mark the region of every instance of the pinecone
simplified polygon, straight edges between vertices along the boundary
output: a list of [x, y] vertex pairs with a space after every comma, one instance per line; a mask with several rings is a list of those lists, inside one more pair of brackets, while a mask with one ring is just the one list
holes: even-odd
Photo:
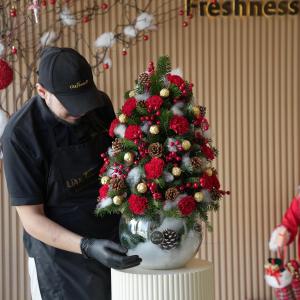
[[179, 240], [179, 239], [178, 235], [176, 231], [169, 229], [167, 229], [163, 231], [163, 240], [160, 245], [161, 249], [165, 250], [169, 250], [173, 248], [178, 244]]
[[113, 178], [110, 180], [110, 184], [111, 188], [118, 192], [124, 189], [125, 189], [126, 186], [124, 180], [120, 178]]
[[123, 147], [123, 146], [120, 140], [121, 139], [114, 139], [116, 140], [112, 142], [112, 147], [113, 155], [115, 156], [119, 154], [121, 151], [122, 153]]
[[206, 114], [206, 107], [204, 106], [200, 106], [200, 113], [203, 118]]
[[175, 198], [179, 195], [179, 190], [178, 192], [177, 188], [173, 187], [170, 188], [169, 187], [165, 193], [165, 196], [166, 200], [172, 201], [176, 199]]
[[141, 85], [146, 86], [150, 85], [150, 78], [148, 74], [149, 73], [144, 72], [142, 73], [138, 76], [138, 81]]
[[152, 157], [161, 157], [162, 153], [162, 146], [161, 144], [157, 142], [158, 143], [153, 143], [149, 145], [148, 150], [149, 155]]
[[192, 157], [191, 160], [192, 167], [195, 169], [201, 169], [202, 165], [202, 162], [200, 158], [198, 157]]

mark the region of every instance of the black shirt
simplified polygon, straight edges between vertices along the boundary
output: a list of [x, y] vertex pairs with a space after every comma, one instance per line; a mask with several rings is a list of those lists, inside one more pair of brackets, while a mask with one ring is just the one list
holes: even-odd
[[76, 125], [67, 124], [58, 119], [51, 111], [40, 96], [34, 96], [18, 111], [11, 117], [6, 127], [2, 137], [2, 142], [4, 161], [4, 168], [12, 206], [40, 204], [45, 202], [46, 187], [49, 170], [49, 162], [55, 146], [59, 147], [63, 146], [76, 145], [85, 142], [94, 131], [100, 127], [108, 129], [109, 125], [115, 116], [112, 104], [107, 95], [107, 105], [91, 112], [82, 117]]

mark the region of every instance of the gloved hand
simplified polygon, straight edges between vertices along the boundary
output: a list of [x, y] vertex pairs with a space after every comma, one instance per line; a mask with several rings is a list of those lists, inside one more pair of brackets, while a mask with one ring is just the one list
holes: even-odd
[[287, 245], [288, 241], [289, 241], [290, 235], [288, 231], [285, 226], [281, 225], [280, 225], [273, 230], [269, 243], [269, 249], [272, 251], [276, 251], [280, 248], [282, 248]]
[[88, 258], [92, 258], [96, 260], [109, 268], [120, 269], [132, 268], [140, 264], [142, 260], [138, 255], [128, 256], [126, 254], [128, 250], [120, 245], [112, 241], [104, 239], [96, 239], [82, 238], [81, 240], [80, 247], [83, 255]]

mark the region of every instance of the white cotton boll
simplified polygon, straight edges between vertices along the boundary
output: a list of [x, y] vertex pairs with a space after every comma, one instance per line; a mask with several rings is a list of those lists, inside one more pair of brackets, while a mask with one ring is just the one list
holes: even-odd
[[142, 94], [137, 94], [135, 97], [137, 101], [143, 101], [147, 100], [150, 96], [149, 92], [146, 92]]
[[142, 132], [144, 132], [146, 135], [149, 131], [149, 127], [150, 129], [151, 122], [147, 121], [143, 121], [145, 122], [142, 122], [141, 128]]
[[4, 55], [5, 49], [4, 45], [2, 45], [4, 44], [0, 42], [0, 57]]
[[108, 48], [112, 47], [115, 43], [116, 42], [115, 35], [113, 32], [108, 32], [101, 34], [96, 40], [94, 43], [94, 44], [96, 48], [100, 48], [105, 47], [103, 48]]
[[135, 167], [129, 171], [126, 181], [132, 190], [133, 189], [134, 189], [136, 185], [140, 182], [142, 174], [140, 167]]
[[154, 19], [153, 15], [146, 13], [142, 13], [136, 18], [135, 28], [140, 31], [144, 30], [148, 28], [152, 25], [152, 22]]
[[182, 160], [182, 166], [186, 169], [188, 169], [192, 167], [191, 160], [189, 154], [190, 153], [187, 153], [183, 155]]
[[167, 200], [165, 201], [163, 209], [165, 210], [169, 210], [173, 209], [177, 207], [180, 200], [188, 195], [186, 194], [181, 194], [179, 195], [172, 201]]
[[[173, 138], [168, 138], [167, 141], [167, 147], [169, 152], [177, 152], [177, 148], [175, 144], [175, 141], [177, 141]], [[170, 144], [174, 143], [173, 144], [173, 145]]]
[[208, 130], [207, 130], [202, 133], [203, 137], [207, 139], [211, 139], [211, 132], [209, 128]]
[[172, 75], [176, 75], [182, 77], [183, 77], [183, 73], [181, 69], [180, 68], [176, 68], [176, 69], [171, 70], [170, 74]]
[[114, 130], [115, 135], [120, 138], [124, 138], [126, 129], [126, 126], [122, 124], [119, 124], [119, 126], [118, 124]]
[[204, 197], [203, 196], [203, 201], [207, 203], [209, 203], [213, 201], [211, 195], [211, 194], [208, 190], [204, 189], [200, 191], [202, 192], [202, 193]]
[[107, 152], [108, 152], [109, 157], [113, 157], [114, 155], [114, 151], [113, 153], [112, 147], [109, 147]]
[[42, 46], [46, 46], [53, 43], [58, 39], [58, 34], [53, 31], [48, 31], [50, 32], [45, 32], [40, 39], [41, 44]]
[[137, 34], [137, 31], [134, 26], [130, 25], [129, 25], [125, 27], [123, 31], [125, 35], [126, 36], [130, 38], [135, 38]]
[[164, 180], [168, 183], [173, 181], [174, 180], [174, 176], [169, 172], [165, 171], [163, 173]]
[[67, 7], [64, 7], [61, 13], [60, 14], [60, 18], [63, 24], [67, 26], [72, 26], [76, 25], [76, 21], [75, 17], [70, 11]]
[[113, 203], [112, 198], [108, 197], [107, 197], [103, 199], [101, 199], [101, 200], [97, 205], [96, 207], [102, 209], [109, 206]]
[[[0, 137], [1, 137], [3, 133], [8, 121], [8, 117], [6, 113], [2, 110], [0, 108]], [[4, 158], [3, 157], [3, 154], [0, 146], [0, 159]], [[1, 143], [0, 145], [1, 147]]]
[[182, 116], [184, 115], [182, 111], [183, 106], [184, 108], [184, 104], [183, 102], [179, 102], [177, 103], [171, 107], [171, 110], [173, 114], [178, 116]]

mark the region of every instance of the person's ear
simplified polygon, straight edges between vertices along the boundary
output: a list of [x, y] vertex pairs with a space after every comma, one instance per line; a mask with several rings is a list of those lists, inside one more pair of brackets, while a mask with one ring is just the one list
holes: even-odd
[[36, 87], [37, 93], [38, 93], [40, 97], [45, 99], [45, 96], [47, 91], [40, 83], [36, 83]]

